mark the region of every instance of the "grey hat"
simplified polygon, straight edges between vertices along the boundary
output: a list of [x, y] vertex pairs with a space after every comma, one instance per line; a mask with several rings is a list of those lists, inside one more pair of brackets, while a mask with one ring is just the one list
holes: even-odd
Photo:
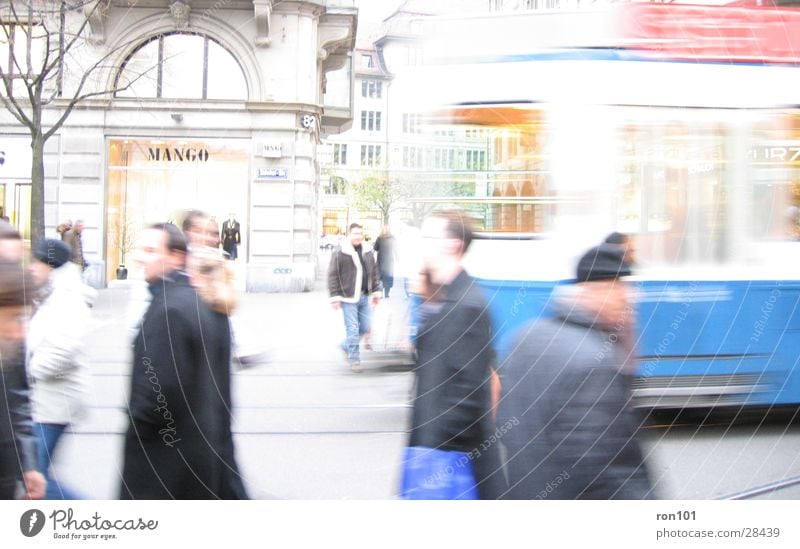
[[58, 268], [70, 261], [72, 253], [71, 249], [67, 244], [60, 240], [52, 239], [44, 239], [38, 243], [33, 252], [34, 258], [41, 262], [46, 264], [53, 268]]
[[615, 279], [625, 276], [630, 276], [632, 273], [630, 266], [624, 259], [624, 251], [620, 246], [612, 244], [602, 244], [588, 250], [581, 258], [578, 262], [576, 276], [578, 282], [590, 282], [594, 281]]

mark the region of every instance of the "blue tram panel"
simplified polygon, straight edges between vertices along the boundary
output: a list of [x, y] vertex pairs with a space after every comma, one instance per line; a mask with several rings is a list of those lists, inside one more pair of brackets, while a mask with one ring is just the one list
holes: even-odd
[[[637, 324], [636, 329], [638, 363], [633, 391], [639, 405], [649, 407], [697, 407], [714, 406], [800, 404], [800, 344], [800, 282], [796, 281], [648, 281], [635, 283]], [[495, 332], [494, 342], [500, 361], [511, 352], [515, 333], [530, 322], [551, 316], [550, 306], [555, 286], [570, 282], [530, 282], [485, 280], [480, 281], [487, 298]]]

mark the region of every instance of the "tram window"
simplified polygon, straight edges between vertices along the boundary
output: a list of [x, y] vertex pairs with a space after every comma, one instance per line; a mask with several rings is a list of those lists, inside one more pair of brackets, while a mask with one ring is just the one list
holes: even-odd
[[749, 177], [753, 212], [752, 223], [753, 238], [763, 241], [800, 240], [800, 140], [799, 117], [786, 117], [778, 116], [765, 121], [760, 127], [756, 128], [754, 145], [749, 152]]
[[654, 265], [672, 265], [723, 262], [729, 257], [727, 228], [728, 194], [728, 178], [724, 161], [724, 134], [718, 125], [707, 123], [663, 122], [655, 124], [630, 123], [621, 133], [618, 148], [622, 166], [618, 175], [617, 210], [617, 229], [625, 232], [637, 234], [637, 249], [644, 262]]
[[754, 237], [759, 240], [800, 240], [800, 208], [797, 201], [800, 197], [800, 181], [761, 179], [756, 177], [752, 189], [754, 219], [753, 217], [753, 227]]

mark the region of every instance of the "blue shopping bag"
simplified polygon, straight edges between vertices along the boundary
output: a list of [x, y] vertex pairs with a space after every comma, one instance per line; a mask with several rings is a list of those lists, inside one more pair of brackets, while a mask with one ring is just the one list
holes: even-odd
[[402, 472], [401, 489], [400, 498], [411, 500], [465, 500], [478, 499], [478, 493], [474, 470], [469, 454], [462, 452], [435, 449], [423, 447], [407, 447], [405, 451]]

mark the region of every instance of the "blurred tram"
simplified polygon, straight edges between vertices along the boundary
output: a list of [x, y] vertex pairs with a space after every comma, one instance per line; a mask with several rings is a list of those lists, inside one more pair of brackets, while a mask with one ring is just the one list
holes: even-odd
[[409, 170], [400, 177], [416, 190], [411, 209], [457, 206], [468, 212], [481, 232], [467, 258], [469, 270], [485, 288], [497, 333], [495, 343], [501, 356], [509, 352], [510, 335], [524, 323], [548, 313], [548, 303], [555, 286], [570, 283], [578, 256], [614, 230], [633, 235], [637, 254], [635, 277], [639, 363], [634, 392], [638, 406], [667, 408], [800, 404], [800, 51], [800, 11], [684, 5], [628, 4], [601, 11], [499, 14], [480, 18], [432, 19], [424, 24], [424, 63], [399, 74], [391, 92], [407, 101], [404, 112], [417, 112], [430, 143], [444, 147], [437, 169]]

